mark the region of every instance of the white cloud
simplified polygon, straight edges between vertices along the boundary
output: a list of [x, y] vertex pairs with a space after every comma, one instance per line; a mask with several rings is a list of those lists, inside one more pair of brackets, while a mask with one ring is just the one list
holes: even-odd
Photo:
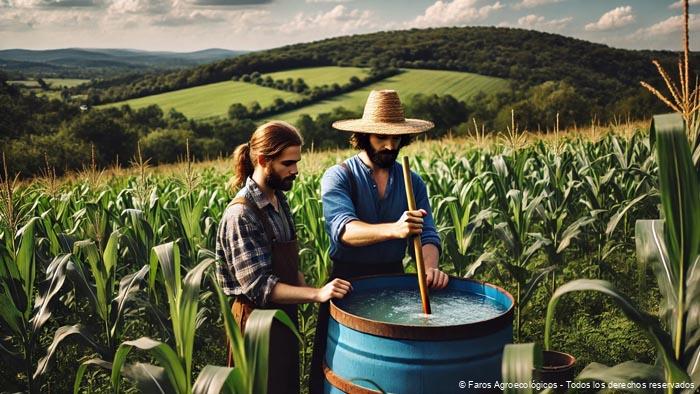
[[617, 29], [629, 25], [635, 21], [635, 17], [631, 6], [620, 6], [603, 14], [597, 22], [587, 24], [585, 27], [585, 31], [605, 31]]
[[345, 3], [353, 1], [354, 0], [306, 0], [307, 5], [308, 4], [321, 3]]
[[[647, 28], [639, 29], [630, 36], [634, 38], [645, 38], [659, 36], [682, 31], [683, 23], [683, 15], [677, 15], [657, 23]], [[689, 31], [700, 31], [700, 14], [689, 14]]]
[[331, 10], [325, 13], [321, 12], [313, 15], [308, 15], [304, 13], [297, 13], [294, 18], [280, 27], [279, 31], [284, 33], [308, 31], [315, 31], [319, 33], [330, 32], [336, 34], [347, 34], [359, 31], [363, 29], [376, 27], [377, 23], [373, 18], [373, 14], [367, 10], [362, 11], [357, 9], [349, 10], [343, 5], [337, 5]]
[[[670, 9], [678, 9], [682, 8], [682, 1], [676, 1], [676, 2], [670, 5], [669, 8]], [[698, 5], [700, 4], [700, 0], [689, 0], [689, 5]]]
[[452, 2], [439, 0], [425, 10], [424, 14], [417, 17], [412, 21], [408, 22], [408, 27], [429, 27], [452, 26], [457, 26], [484, 19], [493, 12], [503, 8], [499, 0], [492, 4], [477, 7], [478, 0], [453, 0]]
[[558, 31], [564, 29], [573, 19], [573, 17], [564, 17], [566, 18], [548, 20], [543, 16], [534, 15], [533, 13], [529, 15], [525, 16], [518, 19], [518, 26], [527, 29], [537, 30], [554, 31]]
[[113, 0], [108, 7], [108, 12], [114, 14], [163, 14], [168, 12], [173, 6], [172, 1], [164, 0]]
[[515, 9], [531, 8], [543, 5], [557, 3], [562, 1], [564, 0], [521, 0], [520, 2], [513, 5], [512, 7]]

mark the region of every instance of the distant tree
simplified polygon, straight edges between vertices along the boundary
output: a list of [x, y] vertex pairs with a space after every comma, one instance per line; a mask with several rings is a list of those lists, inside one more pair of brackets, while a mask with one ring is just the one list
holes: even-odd
[[228, 115], [229, 119], [243, 119], [250, 118], [250, 114], [248, 110], [245, 105], [238, 103], [234, 103], [229, 107], [228, 111]]
[[65, 126], [59, 133], [69, 138], [80, 140], [95, 146], [98, 158], [98, 164], [105, 166], [113, 164], [118, 157], [121, 163], [125, 163], [133, 156], [138, 138], [138, 131], [121, 121], [121, 113], [118, 109], [113, 108], [106, 110], [88, 111]]
[[36, 80], [39, 85], [40, 88], [45, 91], [48, 90], [49, 90], [49, 85], [41, 78], [37, 78]]
[[174, 108], [171, 108], [168, 113], [167, 118], [167, 123], [168, 127], [173, 128], [178, 128], [187, 123], [187, 117], [182, 113], [178, 111]]
[[179, 159], [184, 157], [186, 153], [186, 146], [189, 139], [191, 146], [194, 142], [195, 137], [191, 130], [178, 130], [167, 129], [155, 131], [140, 139], [140, 145], [144, 156], [151, 159], [154, 164], [170, 163], [175, 162]]

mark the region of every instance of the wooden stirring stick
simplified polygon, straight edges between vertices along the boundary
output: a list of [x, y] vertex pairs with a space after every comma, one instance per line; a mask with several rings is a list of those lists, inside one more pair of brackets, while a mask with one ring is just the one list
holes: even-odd
[[[420, 235], [413, 237], [413, 242], [417, 267], [417, 272], [419, 287], [424, 314], [431, 314], [431, 310], [428, 292], [426, 282], [425, 267], [423, 258], [421, 238]], [[403, 173], [407, 198], [408, 202], [408, 207], [411, 211], [416, 210], [416, 206], [412, 183], [411, 174], [408, 157], [404, 155], [403, 160]]]

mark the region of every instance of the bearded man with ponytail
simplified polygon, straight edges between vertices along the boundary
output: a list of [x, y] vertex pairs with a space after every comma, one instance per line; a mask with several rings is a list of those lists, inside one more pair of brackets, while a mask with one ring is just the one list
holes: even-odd
[[[262, 125], [255, 130], [249, 142], [238, 146], [234, 152], [234, 192], [238, 189], [236, 196], [225, 210], [217, 234], [217, 278], [225, 293], [234, 298], [232, 310], [236, 322], [243, 332], [250, 313], [257, 308], [284, 310], [298, 326], [296, 304], [311, 302], [325, 302], [332, 298], [343, 298], [351, 289], [350, 283], [341, 279], [334, 280], [321, 288], [308, 287], [299, 269], [297, 240], [291, 211], [283, 192], [291, 189], [298, 172], [297, 164], [301, 159], [302, 137], [296, 129], [286, 122], [274, 121]], [[296, 337], [278, 321], [272, 327], [269, 352], [268, 393], [299, 393], [299, 349]], [[229, 354], [229, 366], [233, 363]]]

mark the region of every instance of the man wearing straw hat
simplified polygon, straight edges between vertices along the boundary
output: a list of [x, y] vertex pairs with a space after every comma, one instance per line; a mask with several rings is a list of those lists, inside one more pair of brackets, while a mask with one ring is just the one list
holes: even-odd
[[[448, 276], [437, 268], [440, 251], [440, 240], [433, 221], [425, 184], [418, 174], [412, 172], [411, 177], [415, 195], [416, 210], [409, 210], [402, 167], [396, 160], [400, 149], [411, 141], [412, 136], [433, 128], [433, 122], [415, 119], [406, 119], [397, 92], [392, 90], [371, 91], [367, 100], [362, 119], [336, 121], [332, 126], [339, 130], [353, 132], [350, 143], [361, 152], [326, 171], [321, 182], [321, 189], [326, 228], [331, 240], [330, 255], [333, 262], [332, 278], [350, 279], [358, 276], [402, 273], [408, 238], [412, 236], [420, 236], [425, 267], [427, 285], [433, 288], [443, 288], [447, 286]], [[311, 367], [310, 394], [323, 392], [323, 360], [325, 352], [328, 320], [328, 303], [323, 303], [320, 308]]]

